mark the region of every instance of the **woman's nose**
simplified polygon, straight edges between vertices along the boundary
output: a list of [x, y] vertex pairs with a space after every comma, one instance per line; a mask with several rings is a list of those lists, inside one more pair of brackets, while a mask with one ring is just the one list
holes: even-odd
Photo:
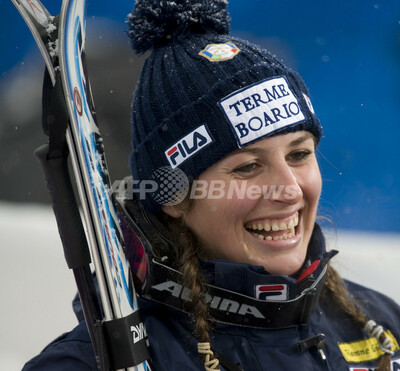
[[300, 201], [303, 197], [303, 193], [301, 188], [296, 177], [292, 167], [290, 167], [286, 162], [273, 167], [269, 169], [267, 176], [268, 180], [267, 182], [267, 186], [264, 192], [264, 198], [268, 199], [272, 201], [283, 202], [287, 203], [294, 204]]

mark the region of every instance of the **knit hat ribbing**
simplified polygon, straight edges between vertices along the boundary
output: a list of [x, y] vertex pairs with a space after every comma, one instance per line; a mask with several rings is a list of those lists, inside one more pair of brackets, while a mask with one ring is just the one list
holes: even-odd
[[[246, 41], [229, 36], [229, 20], [226, 1], [198, 0], [139, 0], [129, 18], [132, 46], [139, 54], [153, 48], [145, 63], [136, 89], [132, 110], [132, 134], [133, 150], [130, 160], [133, 178], [137, 180], [150, 179], [155, 170], [163, 166], [178, 166], [191, 180], [225, 156], [238, 148], [271, 135], [302, 130], [312, 131], [318, 142], [321, 136], [321, 126], [312, 109], [307, 89], [299, 75], [285, 66], [268, 52]], [[153, 212], [161, 207], [148, 197], [143, 203]], [[245, 124], [236, 120], [246, 116]], [[264, 107], [264, 115], [259, 114]]]

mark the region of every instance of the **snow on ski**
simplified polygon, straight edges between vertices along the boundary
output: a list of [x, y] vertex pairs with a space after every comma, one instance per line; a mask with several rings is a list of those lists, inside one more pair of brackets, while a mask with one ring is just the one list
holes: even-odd
[[48, 43], [45, 36], [56, 30], [52, 22], [54, 18], [50, 14], [40, 1], [34, 0], [11, 0], [22, 16], [29, 28], [38, 46], [50, 75], [53, 85], [55, 82], [54, 57], [55, 55], [53, 50], [54, 46]]

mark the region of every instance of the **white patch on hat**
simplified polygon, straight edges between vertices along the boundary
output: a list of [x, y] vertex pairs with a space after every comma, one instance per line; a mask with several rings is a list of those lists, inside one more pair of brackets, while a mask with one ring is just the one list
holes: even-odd
[[229, 95], [218, 102], [233, 130], [237, 139], [239, 148], [254, 141], [271, 134], [278, 130], [305, 120], [305, 117], [303, 113], [296, 97], [290, 88], [285, 77], [281, 76], [267, 79], [234, 92]]
[[201, 125], [175, 143], [165, 151], [165, 155], [172, 169], [174, 169], [187, 160], [192, 156], [213, 142], [213, 140], [207, 129], [206, 125]]
[[237, 46], [230, 42], [220, 44], [209, 44], [198, 54], [206, 58], [212, 62], [216, 62], [223, 61], [231, 59], [241, 51]]

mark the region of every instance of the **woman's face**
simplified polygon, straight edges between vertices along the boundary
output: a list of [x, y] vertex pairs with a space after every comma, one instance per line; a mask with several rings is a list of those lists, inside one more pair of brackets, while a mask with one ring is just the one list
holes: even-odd
[[173, 216], [182, 216], [187, 225], [201, 241], [207, 256], [238, 262], [263, 266], [270, 274], [291, 275], [299, 270], [304, 261], [314, 224], [321, 190], [321, 178], [317, 161], [315, 156], [313, 135], [308, 132], [300, 131], [267, 138], [238, 150], [229, 155], [203, 172], [195, 182], [191, 193], [192, 203], [188, 209], [180, 209], [175, 206], [164, 207], [164, 211]]

